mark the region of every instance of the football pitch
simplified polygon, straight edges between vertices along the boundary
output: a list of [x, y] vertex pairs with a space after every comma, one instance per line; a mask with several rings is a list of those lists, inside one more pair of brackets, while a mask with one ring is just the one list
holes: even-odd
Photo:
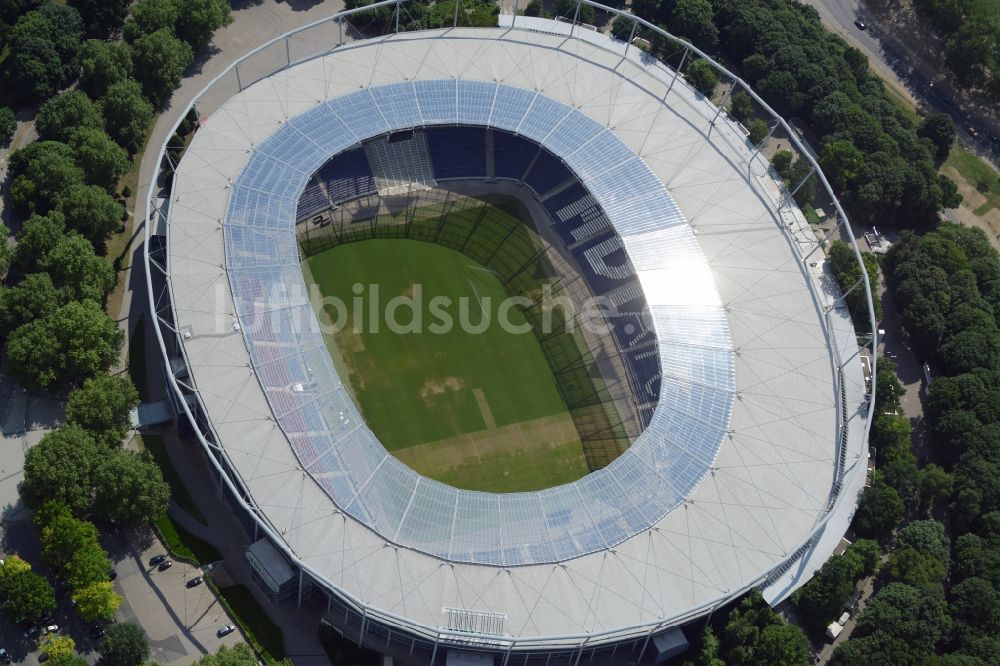
[[[355, 398], [370, 428], [396, 457], [420, 473], [457, 487], [494, 492], [535, 490], [575, 480], [589, 473], [580, 439], [535, 336], [527, 328], [520, 310], [507, 307], [505, 317], [514, 328], [499, 325], [502, 304], [509, 294], [494, 274], [463, 254], [434, 243], [405, 239], [373, 239], [340, 245], [308, 257], [302, 264], [307, 283], [316, 283], [323, 297], [334, 297], [346, 305], [341, 314], [329, 306], [317, 314], [324, 325], [340, 318], [338, 330], [325, 331], [328, 348], [341, 376], [347, 377]], [[419, 308], [397, 307], [393, 320], [407, 330], [392, 330], [387, 321], [388, 303], [394, 298], [419, 304]], [[445, 326], [442, 311], [452, 317], [453, 325]], [[433, 298], [439, 297], [438, 308], [431, 307]], [[467, 326], [462, 322], [463, 301]], [[480, 325], [488, 315], [489, 326]], [[419, 326], [413, 312], [419, 311]], [[440, 296], [451, 300], [446, 306]]]

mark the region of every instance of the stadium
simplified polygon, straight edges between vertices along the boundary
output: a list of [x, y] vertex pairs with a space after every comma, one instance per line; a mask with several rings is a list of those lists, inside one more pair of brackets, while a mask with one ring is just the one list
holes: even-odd
[[[451, 26], [401, 32], [404, 3], [387, 2], [334, 16], [264, 44], [218, 76], [193, 102], [201, 126], [177, 163], [164, 145], [146, 226], [147, 287], [178, 425], [199, 442], [253, 544], [245, 552], [259, 588], [275, 603], [310, 607], [348, 639], [410, 663], [650, 662], [675, 654], [682, 628], [756, 587], [774, 604], [805, 582], [839, 545], [865, 483], [871, 391], [861, 355], [871, 336], [859, 335], [822, 254], [823, 240], [742, 126], [685, 79], [685, 65], [700, 57], [723, 73], [728, 95], [750, 88], [690, 45], [634, 18], [633, 32], [625, 42], [578, 23], [500, 14], [497, 27], [466, 27], [457, 2]], [[347, 326], [330, 333], [331, 309], [315, 305], [310, 286], [326, 299], [370, 298], [372, 280], [393, 296], [414, 299], [414, 283], [482, 305], [487, 294], [518, 300], [513, 317], [525, 335], [377, 337]], [[835, 228], [854, 237], [820, 170], [788, 125], [753, 94], [760, 113], [813, 165], [810, 173], [828, 193]], [[636, 35], [653, 33], [678, 51], [670, 66], [647, 55]], [[596, 316], [582, 312], [595, 299], [607, 306]]]

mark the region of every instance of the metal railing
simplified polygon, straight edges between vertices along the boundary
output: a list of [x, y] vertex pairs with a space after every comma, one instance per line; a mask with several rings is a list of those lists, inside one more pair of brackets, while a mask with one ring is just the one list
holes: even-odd
[[[153, 328], [164, 362], [168, 389], [174, 392], [220, 480], [255, 523], [288, 558], [316, 584], [348, 606], [363, 620], [360, 635], [363, 641], [365, 623], [377, 622], [400, 629], [416, 639], [441, 644], [468, 645], [468, 641], [480, 640], [494, 651], [505, 653], [504, 665], [514, 651], [573, 650], [579, 660], [585, 650], [618, 642], [643, 640], [641, 658], [653, 634], [704, 615], [743, 593], [768, 582], [774, 572], [787, 570], [815, 541], [831, 517], [833, 505], [844, 500], [841, 494], [807, 537], [774, 567], [740, 589], [727, 592], [698, 607], [652, 622], [641, 623], [601, 632], [519, 637], [464, 632], [461, 642], [445, 628], [423, 624], [393, 613], [376, 608], [327, 582], [322, 574], [298, 559], [252, 500], [241, 479], [217, 458], [226, 455], [209, 421], [203, 430], [195, 411], [206, 413], [196, 386], [184, 384], [170, 370], [165, 334], [173, 337], [185, 364], [189, 361], [179, 332], [169, 321], [178, 322], [171, 298], [161, 311], [154, 291], [153, 272], [158, 272], [169, 285], [169, 268], [150, 258], [150, 222], [159, 212], [157, 203], [169, 139], [160, 146], [145, 208], [144, 250], [147, 294], [154, 320]], [[234, 94], [261, 79], [347, 46], [360, 39], [387, 38], [400, 33], [400, 18], [410, 3], [403, 0], [386, 0], [364, 7], [343, 11], [288, 32], [248, 52], [212, 79], [177, 116], [168, 137], [174, 134], [189, 111], [197, 108], [209, 115]], [[708, 62], [720, 75], [729, 78], [733, 84], [706, 130], [710, 134], [721, 114], [726, 101], [738, 87], [772, 118], [768, 138], [781, 127], [800, 155], [812, 168], [805, 178], [816, 177], [834, 204], [837, 227], [845, 229], [861, 271], [871, 330], [877, 330], [872, 293], [859, 248], [840, 203], [815, 159], [786, 121], [738, 77], [696, 47], [645, 20], [589, 0], [579, 0], [569, 32], [572, 40], [582, 4], [633, 22], [629, 43], [624, 46], [624, 59], [632, 52], [637, 62], [649, 57], [631, 45], [632, 37], [653, 35], [676, 47], [682, 55], [676, 69], [662, 68], [672, 74], [671, 88], [692, 54]], [[755, 147], [748, 162], [747, 180], [754, 181], [753, 163], [761, 154], [762, 142]], [[511, 28], [497, 30], [498, 40], [519, 28], [518, 0]], [[865, 441], [874, 406], [874, 383], [867, 407]], [[456, 2], [453, 29], [464, 27], [460, 19], [461, 2]], [[383, 9], [390, 9], [389, 19], [376, 21], [371, 18]], [[876, 371], [876, 338], [872, 337], [872, 377]], [[843, 376], [839, 356], [834, 361], [836, 377]], [[184, 395], [195, 395], [196, 411], [192, 409]], [[382, 27], [380, 34], [365, 34], [365, 28]], [[842, 430], [838, 430], [838, 446], [847, 439]], [[265, 54], [272, 64], [261, 67], [259, 62]], [[623, 43], [608, 41], [619, 51]], [[835, 387], [838, 397], [843, 394], [842, 385]], [[170, 321], [159, 314], [169, 310]], [[847, 413], [838, 405], [838, 416]]]

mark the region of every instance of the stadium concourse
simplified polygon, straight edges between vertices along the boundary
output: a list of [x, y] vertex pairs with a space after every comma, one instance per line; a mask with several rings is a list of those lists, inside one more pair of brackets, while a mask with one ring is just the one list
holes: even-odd
[[[607, 36], [550, 21], [533, 20], [516, 29], [465, 28], [402, 33], [346, 44], [249, 84], [206, 114], [173, 179], [152, 262], [170, 266], [155, 307], [173, 317], [164, 354], [197, 436], [223, 472], [228, 496], [260, 540], [248, 555], [275, 599], [309, 603], [349, 638], [416, 662], [432, 662], [458, 650], [501, 653], [505, 663], [652, 658], [651, 638], [704, 615], [754, 586], [775, 602], [803, 583], [833, 550], [847, 527], [865, 478], [868, 401], [855, 331], [806, 221], [737, 127], [669, 68]], [[461, 490], [422, 477], [386, 452], [362, 420], [328, 354], [303, 293], [295, 221], [312, 176], [337, 185], [357, 170], [362, 183], [336, 196], [434, 184], [435, 178], [496, 177], [497, 159], [479, 154], [499, 136], [509, 147], [503, 165], [543, 200], [595, 293], [641, 296], [640, 341], [616, 336], [623, 357], [654, 362], [627, 361], [645, 386], [656, 386], [659, 399], [631, 448], [606, 467], [570, 484], [530, 493], [493, 494]], [[371, 139], [413, 130], [440, 138], [445, 126], [464, 136], [455, 164], [418, 151], [375, 174], [369, 173], [360, 147]], [[553, 160], [532, 183], [530, 167], [539, 159]], [[546, 149], [530, 157], [521, 137]], [[553, 182], [562, 173], [572, 173], [579, 185]], [[573, 215], [596, 205], [603, 215]]]

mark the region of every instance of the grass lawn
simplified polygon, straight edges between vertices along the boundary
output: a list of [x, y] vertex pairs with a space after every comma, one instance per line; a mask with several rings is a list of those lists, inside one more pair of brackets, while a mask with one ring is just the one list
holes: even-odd
[[216, 548], [207, 542], [195, 536], [173, 521], [168, 515], [164, 513], [154, 524], [165, 544], [174, 556], [196, 562], [201, 565], [221, 560], [222, 556]]
[[143, 435], [141, 439], [142, 447], [150, 453], [160, 468], [165, 480], [171, 488], [171, 496], [178, 506], [201, 523], [206, 524], [204, 516], [195, 503], [176, 471], [167, 453], [162, 438], [156, 435]]
[[284, 658], [283, 634], [280, 628], [272, 622], [247, 588], [241, 585], [217, 589], [222, 600], [256, 651], [260, 653], [266, 664], [276, 663]]
[[954, 168], [970, 187], [974, 188], [984, 196], [986, 200], [973, 211], [975, 215], [982, 215], [994, 208], [1000, 208], [1000, 176], [986, 163], [974, 154], [956, 144], [952, 149], [943, 166]]
[[[507, 332], [497, 322], [502, 303], [509, 295], [495, 275], [465, 255], [434, 243], [400, 239], [376, 239], [339, 246], [309, 257], [304, 263], [307, 282], [316, 281], [323, 295], [337, 297], [347, 305], [348, 317], [340, 331], [327, 336], [328, 347], [340, 371], [346, 374], [366, 421], [388, 449], [423, 474], [460, 487], [499, 492], [542, 488], [580, 478], [588, 472], [581, 445], [534, 334]], [[377, 329], [362, 318], [376, 298], [372, 285], [378, 285], [377, 313], [385, 313], [392, 297], [420, 298], [421, 332], [392, 332], [383, 315]], [[448, 330], [431, 327], [442, 320], [429, 302], [438, 296], [452, 299], [445, 309], [455, 323]], [[363, 308], [353, 311], [354, 283], [364, 284]], [[394, 319], [402, 325], [415, 323], [410, 309], [399, 308]], [[490, 324], [478, 333], [461, 324], [464, 300], [465, 320], [474, 326], [488, 316]], [[525, 323], [520, 311], [511, 307], [506, 317], [515, 326]], [[320, 313], [320, 321], [330, 322], [333, 308]]]

